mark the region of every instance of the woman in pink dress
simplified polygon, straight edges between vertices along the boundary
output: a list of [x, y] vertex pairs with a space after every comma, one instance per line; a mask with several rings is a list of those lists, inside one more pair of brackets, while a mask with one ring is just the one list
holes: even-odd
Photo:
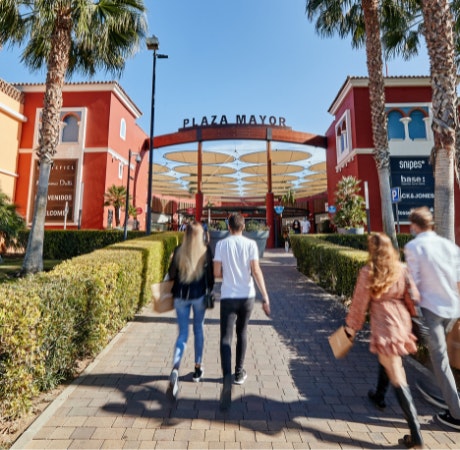
[[354, 292], [351, 305], [346, 320], [346, 332], [353, 337], [363, 326], [369, 312], [371, 333], [370, 344], [370, 351], [378, 356], [379, 363], [384, 367], [389, 379], [395, 390], [396, 396], [409, 426], [410, 435], [406, 435], [399, 442], [409, 448], [423, 448], [423, 442], [416, 410], [409, 388], [401, 357], [417, 351], [416, 336], [412, 332], [412, 325], [411, 316], [416, 316], [416, 307], [421, 297], [405, 265], [400, 262], [398, 254], [388, 236], [382, 233], [377, 233], [368, 236], [368, 245], [369, 255], [367, 264], [360, 270]]

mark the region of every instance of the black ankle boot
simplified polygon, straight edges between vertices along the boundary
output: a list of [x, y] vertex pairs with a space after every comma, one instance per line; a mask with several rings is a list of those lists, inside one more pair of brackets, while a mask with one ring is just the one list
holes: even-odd
[[400, 438], [399, 443], [404, 445], [408, 448], [423, 448], [423, 440], [415, 406], [410, 391], [409, 386], [403, 386], [399, 387], [394, 387], [398, 402], [402, 409], [405, 418], [408, 424], [410, 432], [410, 435], [405, 435], [402, 440]]
[[377, 386], [376, 390], [370, 390], [368, 393], [368, 397], [377, 409], [383, 410], [386, 406], [385, 400], [385, 396], [387, 389], [389, 385], [389, 380], [386, 372], [384, 367], [379, 363], [379, 369]]

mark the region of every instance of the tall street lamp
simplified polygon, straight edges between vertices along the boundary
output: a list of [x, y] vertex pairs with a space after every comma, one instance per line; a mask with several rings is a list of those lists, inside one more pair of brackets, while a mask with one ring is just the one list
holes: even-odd
[[134, 154], [136, 157], [135, 161], [138, 165], [141, 161], [141, 157], [139, 153], [132, 152], [131, 148], [129, 150], [128, 166], [127, 173], [127, 186], [126, 191], [125, 208], [124, 231], [124, 240], [128, 239], [127, 238], [127, 228], [129, 216], [129, 206], [130, 186], [130, 182], [131, 178], [130, 174], [131, 168], [131, 158]]
[[153, 64], [152, 85], [151, 108], [150, 135], [149, 160], [148, 179], [147, 211], [146, 214], [146, 233], [147, 235], [151, 234], [152, 210], [152, 191], [153, 171], [154, 129], [155, 101], [155, 89], [156, 67], [156, 59], [168, 58], [168, 55], [162, 54], [157, 54], [157, 50], [159, 49], [159, 39], [154, 35], [146, 39], [147, 49], [153, 50]]

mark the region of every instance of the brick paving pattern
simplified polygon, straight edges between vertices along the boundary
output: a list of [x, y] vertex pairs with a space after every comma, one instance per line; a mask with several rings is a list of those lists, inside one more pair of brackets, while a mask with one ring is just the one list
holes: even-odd
[[[296, 258], [282, 250], [267, 250], [261, 263], [272, 304], [272, 318], [266, 318], [258, 301], [249, 324], [248, 348], [245, 366], [249, 376], [243, 385], [233, 385], [232, 406], [229, 412], [219, 411], [219, 400], [222, 383], [219, 352], [219, 306], [218, 295], [215, 309], [207, 312], [205, 327], [204, 379], [198, 383], [192, 382], [193, 364], [193, 333], [191, 329], [187, 348], [180, 370], [179, 399], [174, 403], [166, 395], [177, 328], [174, 312], [158, 315], [147, 307], [125, 327], [77, 380], [56, 399], [14, 444], [13, 449], [344, 449], [397, 449], [397, 440], [409, 431], [393, 392], [388, 393], [387, 406], [384, 412], [377, 411], [367, 400], [367, 391], [374, 386], [377, 374], [377, 359], [368, 352], [368, 330], [361, 331], [353, 349], [345, 360], [335, 360], [328, 345], [327, 336], [342, 323], [345, 313], [338, 301], [296, 270]], [[437, 409], [425, 402], [413, 386], [412, 391], [417, 407], [427, 449], [460, 449], [460, 434], [445, 428], [432, 419]], [[407, 361], [406, 366], [410, 382], [417, 376], [416, 365]]]

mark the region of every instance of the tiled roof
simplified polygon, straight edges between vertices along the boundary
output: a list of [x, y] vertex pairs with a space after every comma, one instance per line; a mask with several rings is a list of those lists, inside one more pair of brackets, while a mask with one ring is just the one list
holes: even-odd
[[15, 100], [21, 103], [24, 103], [24, 94], [13, 85], [0, 78], [0, 92], [2, 92], [10, 97]]

